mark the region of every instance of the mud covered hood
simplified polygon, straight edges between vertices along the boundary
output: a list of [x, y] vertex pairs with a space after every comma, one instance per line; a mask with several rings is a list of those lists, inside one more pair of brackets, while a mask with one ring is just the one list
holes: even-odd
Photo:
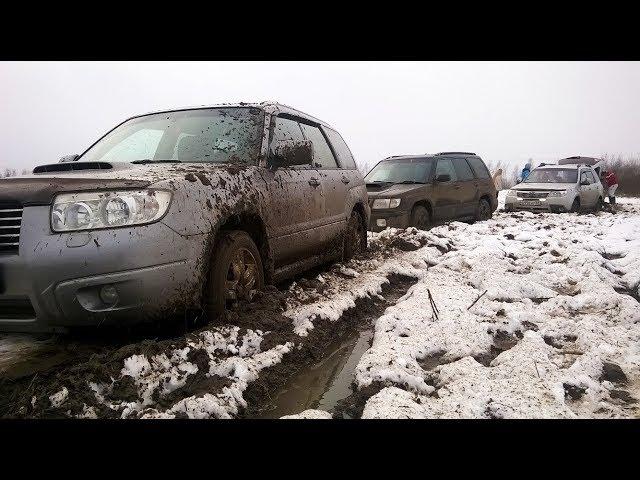
[[97, 170], [78, 170], [62, 172], [49, 172], [10, 178], [0, 180], [0, 203], [19, 203], [23, 205], [46, 205], [51, 203], [55, 195], [59, 193], [77, 191], [86, 191], [106, 189], [121, 189], [144, 188], [161, 181], [172, 180], [184, 180], [189, 173], [196, 174], [200, 172], [208, 176], [213, 175], [218, 171], [231, 168], [242, 168], [225, 165], [195, 164], [152, 164], [140, 165], [125, 163], [113, 163], [112, 168]]
[[552, 184], [546, 183], [521, 183], [516, 185], [511, 188], [513, 190], [523, 190], [530, 191], [528, 190], [550, 191], [567, 190], [575, 185], [572, 183], [563, 184], [557, 183]]
[[398, 184], [380, 187], [367, 185], [368, 196], [371, 198], [390, 198], [395, 196], [400, 197], [412, 192], [425, 189], [424, 188], [428, 184]]

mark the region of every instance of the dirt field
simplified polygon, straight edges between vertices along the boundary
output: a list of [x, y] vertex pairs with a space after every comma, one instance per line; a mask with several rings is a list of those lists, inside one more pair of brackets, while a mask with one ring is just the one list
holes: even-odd
[[640, 394], [640, 295], [640, 204], [621, 198], [617, 213], [554, 215], [498, 212], [491, 221], [472, 224], [456, 222], [424, 232], [411, 229], [370, 234], [370, 251], [352, 261], [315, 270], [293, 282], [268, 288], [250, 304], [241, 306], [220, 323], [188, 331], [127, 335], [95, 331], [90, 334], [48, 337], [0, 335], [0, 417], [163, 418], [518, 418], [637, 417]]

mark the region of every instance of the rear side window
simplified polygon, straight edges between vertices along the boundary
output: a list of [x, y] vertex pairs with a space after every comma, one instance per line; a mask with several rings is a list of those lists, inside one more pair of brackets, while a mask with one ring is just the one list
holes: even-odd
[[354, 159], [349, 148], [339, 133], [328, 128], [323, 128], [329, 139], [338, 158], [341, 168], [354, 170], [357, 169]]
[[490, 178], [489, 172], [485, 164], [480, 158], [476, 157], [471, 157], [467, 159], [473, 170], [477, 178]]
[[442, 159], [438, 159], [436, 168], [435, 179], [441, 175], [450, 175], [450, 181], [457, 181], [457, 177], [453, 163], [451, 159], [444, 159], [440, 158]]
[[307, 140], [311, 141], [313, 145], [313, 160], [316, 167], [320, 168], [333, 169], [337, 168], [337, 164], [332, 152], [324, 136], [318, 127], [305, 124], [301, 124], [301, 127]]
[[463, 158], [456, 158], [452, 159], [457, 176], [459, 181], [468, 181], [474, 179], [474, 175], [466, 160]]

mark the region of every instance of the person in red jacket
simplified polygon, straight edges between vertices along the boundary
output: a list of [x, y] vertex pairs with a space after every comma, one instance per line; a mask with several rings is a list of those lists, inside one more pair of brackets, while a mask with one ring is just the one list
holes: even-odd
[[609, 203], [613, 205], [615, 204], [615, 193], [618, 187], [618, 182], [617, 178], [615, 174], [612, 170], [602, 171], [602, 181], [603, 185], [606, 189], [605, 193], [609, 198]]

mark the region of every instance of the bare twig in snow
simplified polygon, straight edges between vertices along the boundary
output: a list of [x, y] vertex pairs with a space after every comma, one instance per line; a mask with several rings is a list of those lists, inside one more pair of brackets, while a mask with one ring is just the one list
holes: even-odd
[[486, 290], [468, 307], [467, 310], [468, 310], [472, 307], [486, 294], [488, 290]]
[[432, 307], [433, 315], [437, 321], [438, 319], [439, 321], [439, 311], [436, 305], [432, 295], [430, 291], [430, 289], [427, 289], [431, 307]]

